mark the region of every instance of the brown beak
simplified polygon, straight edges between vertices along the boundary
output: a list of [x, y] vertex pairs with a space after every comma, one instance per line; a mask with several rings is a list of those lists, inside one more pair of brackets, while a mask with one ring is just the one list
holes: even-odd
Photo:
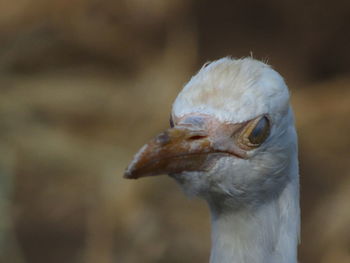
[[124, 178], [135, 179], [142, 177], [164, 174], [173, 174], [185, 171], [203, 171], [207, 169], [209, 164], [210, 153], [214, 152], [211, 141], [206, 133], [202, 130], [195, 130], [183, 127], [179, 127], [169, 129], [161, 133], [140, 149], [125, 172]]

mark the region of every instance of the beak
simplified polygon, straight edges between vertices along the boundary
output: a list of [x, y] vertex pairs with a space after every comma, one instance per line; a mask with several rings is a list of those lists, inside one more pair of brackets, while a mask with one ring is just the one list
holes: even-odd
[[163, 174], [173, 174], [185, 171], [203, 171], [208, 169], [210, 162], [210, 153], [214, 152], [210, 138], [203, 130], [197, 130], [181, 127], [169, 129], [161, 133], [140, 149], [125, 172], [124, 177], [130, 179], [136, 179], [141, 177], [158, 175]]

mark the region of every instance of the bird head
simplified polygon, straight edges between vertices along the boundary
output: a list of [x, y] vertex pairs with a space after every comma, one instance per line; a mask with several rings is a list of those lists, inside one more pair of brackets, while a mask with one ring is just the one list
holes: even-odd
[[187, 193], [201, 197], [211, 202], [227, 203], [232, 206], [258, 202], [263, 198], [268, 198], [278, 193], [290, 178], [287, 172], [292, 158], [296, 155], [296, 135], [294, 127], [293, 115], [289, 103], [289, 93], [283, 78], [269, 66], [262, 62], [250, 58], [238, 59], [225, 58], [205, 64], [199, 71], [184, 87], [177, 97], [173, 105], [170, 120], [170, 128], [162, 132], [140, 149], [127, 169], [124, 176], [128, 178], [137, 178], [162, 174], [167, 174], [176, 179]]

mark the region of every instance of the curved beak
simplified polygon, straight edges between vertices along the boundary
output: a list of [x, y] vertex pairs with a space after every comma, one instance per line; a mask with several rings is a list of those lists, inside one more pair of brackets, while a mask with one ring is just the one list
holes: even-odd
[[209, 168], [210, 161], [207, 159], [211, 158], [209, 153], [215, 152], [213, 148], [213, 144], [207, 134], [202, 130], [198, 130], [182, 127], [175, 127], [167, 130], [161, 133], [140, 149], [126, 170], [124, 176], [125, 178], [136, 179], [141, 177], [158, 175], [163, 174], [173, 174], [185, 171], [203, 171]]

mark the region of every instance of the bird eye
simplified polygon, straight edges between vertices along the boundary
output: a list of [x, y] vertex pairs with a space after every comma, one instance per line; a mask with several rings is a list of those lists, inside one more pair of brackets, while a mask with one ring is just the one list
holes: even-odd
[[261, 117], [253, 120], [249, 122], [243, 130], [240, 137], [239, 142], [242, 147], [243, 148], [247, 150], [258, 147], [266, 140], [269, 135], [270, 131], [270, 122], [268, 118], [269, 117], [263, 116]]
[[249, 136], [248, 135], [249, 142], [255, 145], [259, 145], [263, 142], [265, 141], [265, 140], [268, 136], [270, 128], [269, 125], [269, 121], [267, 117], [265, 116], [264, 116], [257, 122], [254, 128], [251, 132]]
[[172, 128], [174, 127], [174, 124], [172, 116], [170, 116], [169, 121], [171, 129]]

